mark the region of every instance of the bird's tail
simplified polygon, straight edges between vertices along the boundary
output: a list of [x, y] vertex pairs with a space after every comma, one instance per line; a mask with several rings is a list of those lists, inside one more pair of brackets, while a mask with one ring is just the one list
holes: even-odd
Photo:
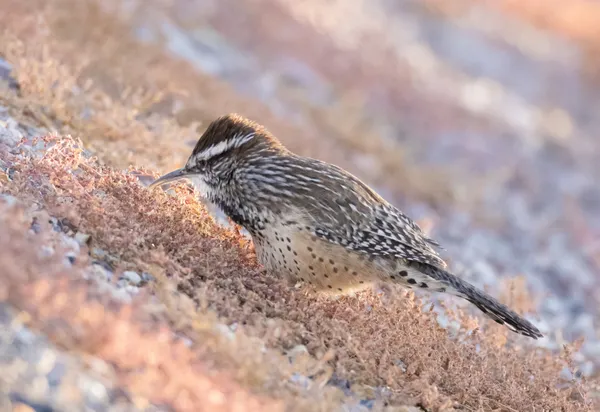
[[442, 269], [426, 264], [419, 262], [409, 262], [410, 267], [426, 275], [447, 286], [446, 292], [462, 297], [479, 308], [482, 312], [495, 321], [500, 324], [504, 324], [510, 329], [515, 332], [535, 339], [543, 337], [542, 333], [531, 323], [504, 305], [482, 291], [456, 276]]

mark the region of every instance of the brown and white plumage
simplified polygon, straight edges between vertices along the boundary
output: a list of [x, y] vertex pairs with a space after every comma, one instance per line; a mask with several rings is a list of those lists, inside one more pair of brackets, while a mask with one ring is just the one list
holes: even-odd
[[435, 249], [439, 244], [427, 237], [413, 221], [353, 175], [338, 167], [315, 159], [299, 156], [289, 151], [263, 127], [238, 115], [231, 114], [220, 118], [211, 123], [196, 145], [185, 167], [160, 178], [153, 185], [184, 177], [191, 179], [208, 201], [217, 205], [234, 221], [248, 230], [254, 241], [259, 261], [269, 270], [287, 277], [293, 282], [302, 281], [320, 290], [344, 293], [365, 288], [376, 282], [389, 282], [410, 288], [414, 287], [453, 294], [471, 302], [491, 318], [518, 333], [535, 338], [543, 336], [536, 327], [505, 306], [468, 283], [447, 271], [447, 266]]

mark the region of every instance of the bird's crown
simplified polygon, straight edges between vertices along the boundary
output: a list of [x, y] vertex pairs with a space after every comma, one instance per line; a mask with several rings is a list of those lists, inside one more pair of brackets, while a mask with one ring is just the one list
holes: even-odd
[[281, 149], [283, 148], [277, 139], [268, 132], [263, 126], [235, 113], [231, 113], [220, 117], [210, 123], [208, 127], [198, 141], [188, 161], [189, 167], [196, 163], [209, 161], [222, 156], [233, 153], [239, 154], [254, 149], [262, 148], [265, 149]]

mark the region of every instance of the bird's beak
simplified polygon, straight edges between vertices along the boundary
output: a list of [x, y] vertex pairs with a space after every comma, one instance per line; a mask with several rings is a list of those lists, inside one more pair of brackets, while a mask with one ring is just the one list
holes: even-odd
[[148, 187], [148, 188], [152, 188], [163, 184], [184, 178], [189, 174], [182, 168], [183, 169], [178, 169], [162, 176], [151, 183]]

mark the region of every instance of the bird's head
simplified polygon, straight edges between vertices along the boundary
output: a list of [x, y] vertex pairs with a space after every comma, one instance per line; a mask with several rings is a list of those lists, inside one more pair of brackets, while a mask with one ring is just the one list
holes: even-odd
[[150, 188], [184, 178], [190, 179], [203, 195], [208, 196], [227, 185], [239, 169], [254, 163], [266, 162], [270, 156], [280, 154], [286, 150], [264, 127], [237, 114], [229, 114], [212, 121], [197, 143], [185, 166], [160, 177], [151, 184]]

